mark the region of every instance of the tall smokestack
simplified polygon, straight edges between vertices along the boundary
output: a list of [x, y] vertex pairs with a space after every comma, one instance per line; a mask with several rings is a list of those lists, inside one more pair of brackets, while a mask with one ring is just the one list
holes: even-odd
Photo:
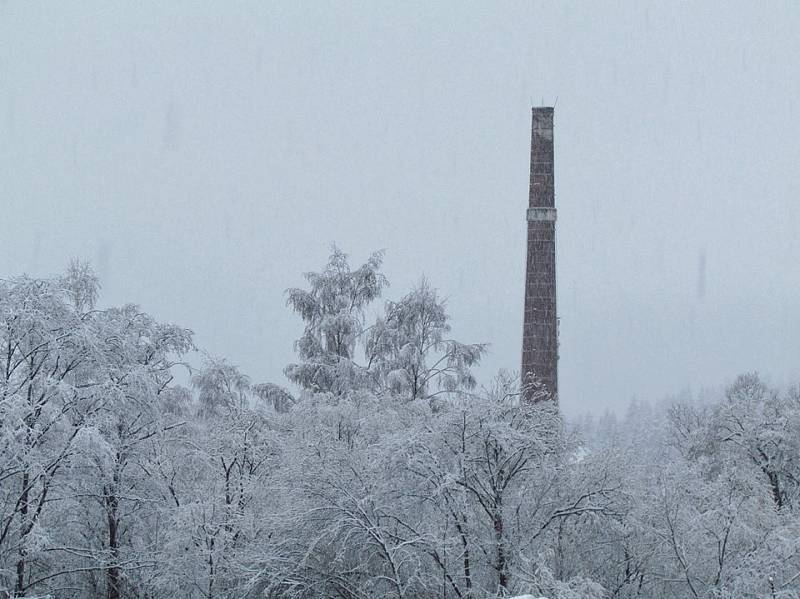
[[550, 107], [532, 108], [532, 124], [529, 205], [527, 213], [527, 261], [525, 291], [525, 302], [521, 374], [523, 382], [540, 381], [548, 395], [537, 392], [536, 386], [526, 385], [523, 400], [529, 402], [545, 398], [557, 400], [558, 322], [556, 308], [555, 233], [556, 213], [554, 198], [554, 162], [553, 121], [554, 109]]

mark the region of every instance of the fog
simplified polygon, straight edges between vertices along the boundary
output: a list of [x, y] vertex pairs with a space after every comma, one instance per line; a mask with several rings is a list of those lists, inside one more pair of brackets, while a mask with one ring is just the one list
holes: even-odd
[[623, 408], [632, 397], [648, 399], [728, 381], [743, 370], [758, 370], [775, 385], [796, 379], [800, 346], [800, 203], [800, 35], [800, 8], [794, 3], [591, 3], [307, 3], [70, 3], [0, 2], [0, 278], [24, 272], [45, 277], [61, 271], [73, 255], [91, 260], [102, 279], [102, 305], [134, 301], [159, 318], [191, 327], [200, 347], [227, 357], [255, 379], [286, 384], [283, 371], [303, 324], [285, 307], [285, 288], [302, 284], [302, 272], [322, 268], [334, 241], [359, 262], [375, 249], [386, 248], [387, 298], [400, 298], [423, 273], [448, 299], [457, 339], [492, 344], [479, 374], [485, 382], [500, 368], [520, 368], [531, 105], [554, 104], [561, 404], [567, 413]]

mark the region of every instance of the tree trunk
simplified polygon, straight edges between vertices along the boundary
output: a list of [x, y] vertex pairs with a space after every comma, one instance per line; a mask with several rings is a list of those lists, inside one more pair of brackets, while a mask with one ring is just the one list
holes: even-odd
[[507, 560], [504, 543], [504, 525], [502, 511], [502, 503], [499, 499], [496, 504], [496, 509], [493, 518], [493, 524], [496, 548], [495, 569], [498, 575], [498, 585], [501, 592], [506, 591], [508, 586]]
[[[114, 489], [106, 489], [106, 493], [105, 497], [108, 529], [108, 544], [110, 553], [111, 561], [107, 570], [106, 579], [107, 585], [107, 599], [120, 599], [121, 594], [120, 589], [119, 548], [119, 540], [118, 536], [119, 526], [118, 514], [119, 508], [119, 499], [116, 493], [116, 485]], [[115, 470], [114, 483], [118, 482], [118, 475]]]
[[774, 502], [775, 502], [777, 508], [779, 509], [783, 507], [783, 500], [781, 491], [780, 486], [780, 482], [777, 473], [767, 470], [766, 472], [769, 480]]
[[459, 520], [456, 514], [456, 526], [462, 543], [463, 553], [463, 573], [468, 596], [471, 596], [472, 587], [470, 554], [468, 541], [465, 528]]
[[22, 480], [22, 494], [20, 500], [20, 526], [22, 534], [20, 536], [19, 558], [16, 565], [16, 575], [15, 596], [23, 596], [25, 588], [24, 579], [27, 553], [24, 544], [27, 526], [27, 517], [29, 510], [29, 484], [30, 482], [28, 470], [24, 470]]

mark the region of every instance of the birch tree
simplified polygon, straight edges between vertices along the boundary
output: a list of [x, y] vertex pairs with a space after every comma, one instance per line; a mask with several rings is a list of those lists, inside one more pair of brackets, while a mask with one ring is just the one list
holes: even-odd
[[385, 308], [385, 316], [379, 319], [371, 329], [367, 345], [367, 353], [370, 367], [378, 372], [385, 386], [393, 393], [410, 401], [418, 399], [430, 399], [442, 393], [452, 392], [458, 389], [473, 389], [477, 384], [471, 368], [479, 363], [487, 348], [486, 344], [464, 344], [448, 337], [451, 329], [445, 303], [426, 280], [422, 280], [413, 290], [397, 302], [387, 301]]
[[356, 362], [356, 348], [364, 342], [365, 310], [382, 292], [389, 283], [380, 270], [383, 260], [383, 252], [374, 252], [365, 263], [353, 271], [346, 254], [335, 245], [327, 265], [322, 272], [309, 272], [304, 274], [310, 289], [291, 288], [287, 292], [287, 303], [302, 319], [305, 325], [303, 334], [294, 346], [302, 362], [288, 365], [285, 372], [288, 379], [306, 389], [316, 392], [329, 392], [340, 395], [352, 389], [368, 385], [370, 378], [366, 368]]

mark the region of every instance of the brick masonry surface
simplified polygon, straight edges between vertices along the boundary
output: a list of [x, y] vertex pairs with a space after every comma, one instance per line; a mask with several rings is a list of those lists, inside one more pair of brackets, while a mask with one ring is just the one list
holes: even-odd
[[[544, 220], [528, 220], [524, 324], [522, 356], [522, 374], [526, 379], [532, 374], [543, 383], [555, 399], [557, 392], [558, 331], [556, 301], [555, 222]], [[540, 207], [555, 208], [554, 192], [553, 145], [553, 107], [532, 109], [532, 129], [529, 204], [531, 208]]]

